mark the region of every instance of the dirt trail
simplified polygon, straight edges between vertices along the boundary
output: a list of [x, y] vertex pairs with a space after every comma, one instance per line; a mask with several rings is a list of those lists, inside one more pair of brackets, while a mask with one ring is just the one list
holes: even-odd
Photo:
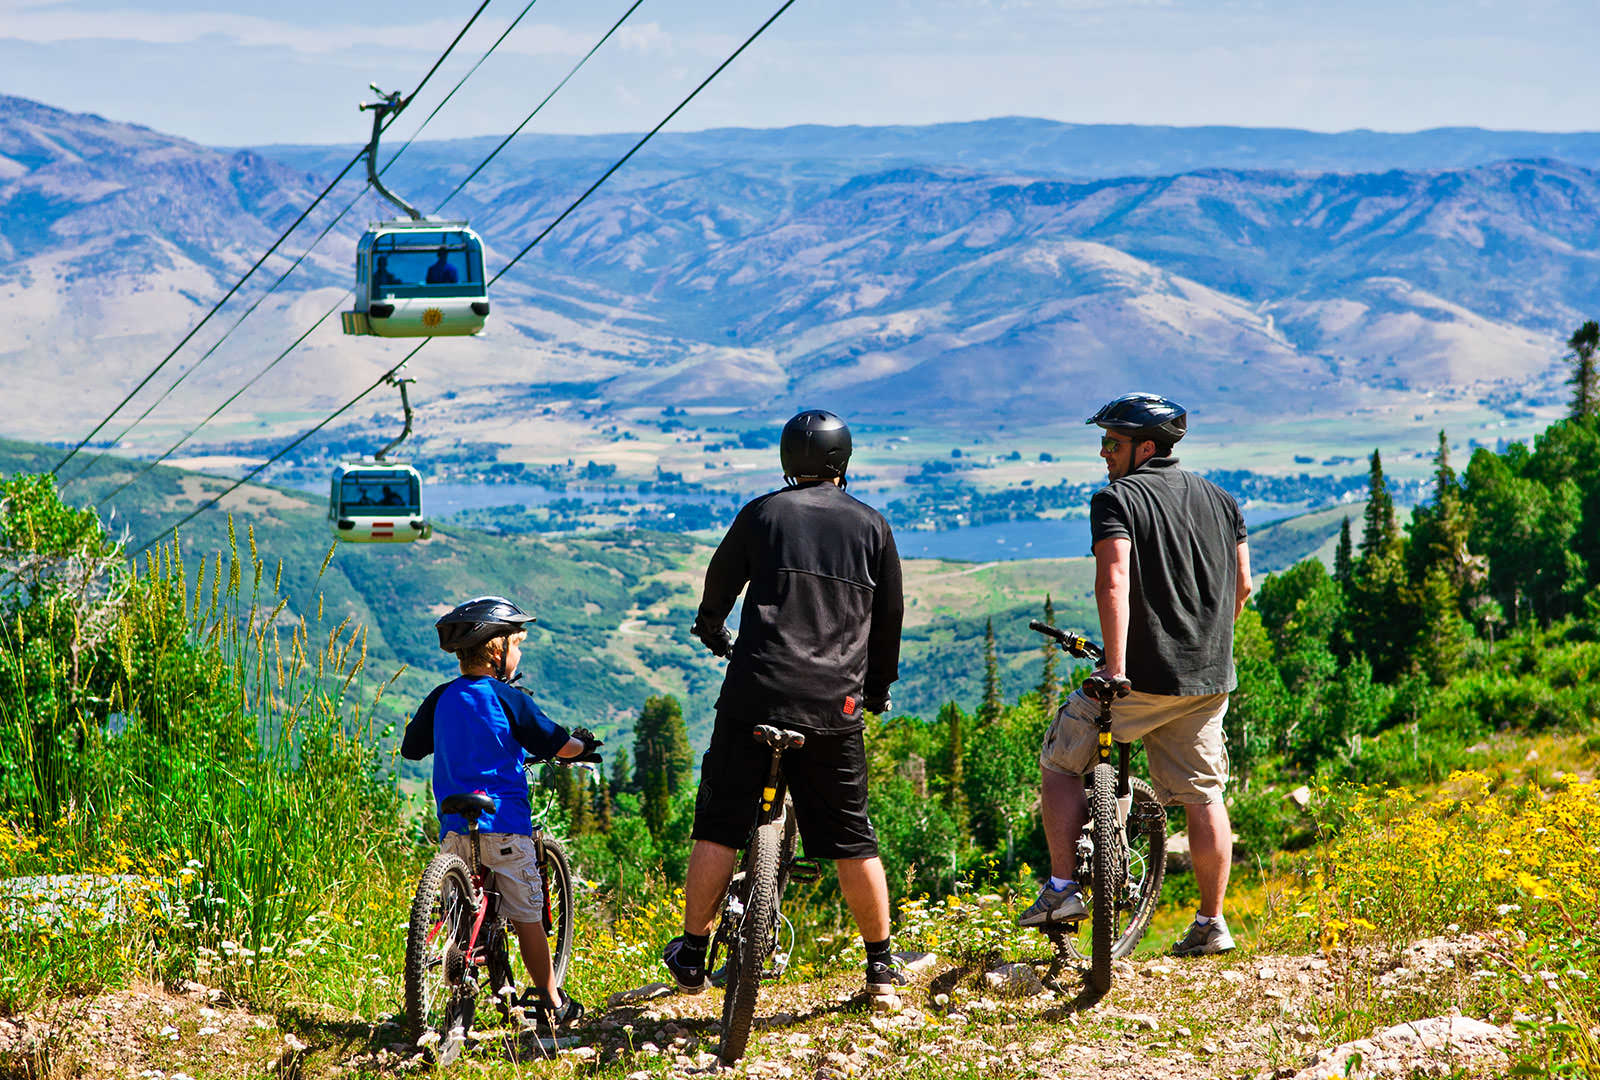
[[[1470, 939], [1420, 942], [1399, 953], [1336, 957], [1243, 954], [1192, 961], [1164, 959], [1119, 964], [1114, 989], [1100, 1001], [1084, 996], [1080, 972], [1068, 970], [1052, 990], [1038, 982], [1047, 965], [958, 965], [935, 957], [898, 1002], [871, 1004], [846, 977], [766, 988], [751, 1050], [735, 1070], [723, 1070], [714, 1057], [721, 994], [684, 997], [657, 985], [593, 1008], [586, 1023], [556, 1042], [490, 1029], [447, 1072], [467, 1076], [520, 1076], [542, 1058], [538, 1074], [645, 1078], [741, 1075], [782, 1080], [899, 1077], [1191, 1079], [1205, 1077], [1383, 1077], [1504, 1075], [1511, 1030], [1450, 1013], [1452, 1004], [1470, 1002], [1472, 982], [1489, 961], [1484, 942]], [[258, 1016], [227, 1006], [216, 992], [190, 983], [177, 990], [143, 987], [53, 1004], [24, 1017], [0, 1022], [0, 1076], [123, 1077], [162, 1080], [269, 1073], [294, 1077], [407, 1075], [432, 1071], [392, 1020], [377, 1025], [323, 1015]], [[1336, 1044], [1357, 1037], [1369, 1040], [1349, 1050]], [[1340, 1014], [1367, 1018], [1339, 1024]]]

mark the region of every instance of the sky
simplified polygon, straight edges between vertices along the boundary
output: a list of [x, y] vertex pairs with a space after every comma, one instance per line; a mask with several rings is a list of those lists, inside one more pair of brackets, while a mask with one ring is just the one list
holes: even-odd
[[[673, 124], [680, 131], [726, 126], [928, 123], [1021, 114], [1069, 122], [1260, 126], [1408, 131], [1444, 125], [1568, 132], [1600, 128], [1600, 24], [1593, 0], [800, 0]], [[212, 0], [0, 0], [0, 91], [221, 146], [360, 141], [367, 123], [356, 110], [369, 82], [408, 90], [470, 15], [478, 0], [278, 0], [270, 4]], [[627, 24], [541, 116], [535, 130], [565, 134], [647, 129], [777, 7], [781, 0], [645, 0]], [[433, 138], [502, 133], [512, 127], [632, 0], [535, 0], [529, 12], [426, 133]], [[443, 92], [520, 13], [528, 0], [494, 0], [426, 93]]]

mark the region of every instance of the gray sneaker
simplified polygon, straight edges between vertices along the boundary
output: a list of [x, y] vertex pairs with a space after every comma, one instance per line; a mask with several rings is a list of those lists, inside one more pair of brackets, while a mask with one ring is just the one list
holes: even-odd
[[1172, 954], [1181, 957], [1215, 954], [1230, 951], [1235, 947], [1234, 942], [1223, 918], [1217, 916], [1204, 925], [1192, 922], [1185, 935], [1172, 947]]
[[1061, 891], [1053, 890], [1047, 883], [1033, 904], [1018, 917], [1018, 925], [1024, 927], [1040, 926], [1050, 922], [1084, 919], [1088, 913], [1078, 885], [1070, 885]]

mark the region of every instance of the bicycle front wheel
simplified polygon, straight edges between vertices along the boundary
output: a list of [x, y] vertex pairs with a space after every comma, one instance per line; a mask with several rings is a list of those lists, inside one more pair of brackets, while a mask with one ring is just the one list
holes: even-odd
[[553, 837], [545, 836], [543, 840], [543, 853], [539, 869], [545, 895], [545, 911], [544, 926], [550, 945], [550, 951], [555, 980], [558, 985], [563, 985], [571, 957], [573, 938], [574, 906], [573, 891], [573, 873], [570, 860], [562, 844]]
[[1111, 765], [1103, 763], [1095, 766], [1089, 798], [1093, 839], [1092, 888], [1091, 984], [1096, 993], [1105, 994], [1111, 987], [1113, 951], [1117, 935], [1118, 911], [1124, 865], [1117, 818], [1116, 773]]
[[1121, 910], [1128, 913], [1128, 923], [1117, 938], [1112, 952], [1113, 958], [1124, 958], [1132, 953], [1149, 928], [1164, 882], [1166, 863], [1166, 812], [1149, 784], [1142, 779], [1132, 778], [1131, 783], [1132, 801], [1124, 830], [1125, 879], [1119, 896]]
[[726, 976], [722, 1017], [721, 1061], [731, 1065], [744, 1054], [752, 1028], [761, 977], [774, 940], [778, 877], [784, 839], [779, 822], [758, 827], [744, 855], [742, 877], [731, 890], [729, 903], [737, 902], [737, 925], [728, 942]]
[[405, 1004], [408, 1037], [416, 1042], [432, 1031], [446, 1044], [457, 1026], [463, 1035], [471, 1026], [475, 1010], [475, 990], [468, 973], [468, 949], [475, 909], [472, 884], [465, 864], [455, 855], [441, 852], [433, 858], [419, 881], [409, 920], [405, 969]]

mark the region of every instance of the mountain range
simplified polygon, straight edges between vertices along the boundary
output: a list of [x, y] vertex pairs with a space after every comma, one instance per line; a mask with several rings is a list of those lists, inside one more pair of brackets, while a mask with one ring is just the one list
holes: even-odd
[[[776, 413], [807, 393], [885, 423], [985, 424], [998, 414], [1037, 422], [1130, 385], [1159, 387], [1225, 419], [1252, 413], [1269, 394], [1282, 414], [1341, 413], [1386, 396], [1431, 393], [1503, 401], [1549, 392], [1564, 336], [1592, 311], [1600, 279], [1600, 134], [1548, 135], [1453, 129], [1412, 135], [1082, 126], [1007, 119], [923, 128], [735, 130], [661, 136], [496, 285], [492, 329], [480, 339], [437, 344], [419, 359], [421, 401], [461, 394], [474, 424], [501, 422], [504, 442], [538, 438], [512, 423], [555, 385], [614, 406], [712, 405]], [[177, 342], [352, 154], [353, 147], [206, 148], [142, 128], [0, 96], [0, 295], [14, 326], [0, 353], [11, 401], [9, 433], [49, 440], [79, 435]], [[385, 211], [361, 201], [247, 322], [153, 414], [133, 448], [150, 448], [233, 389], [341, 299], [361, 221]], [[625, 136], [520, 139], [444, 209], [484, 234], [493, 274], [600, 173]], [[392, 343], [342, 337], [332, 319], [295, 348], [207, 438], [288, 431], [352, 394], [401, 354]], [[480, 139], [412, 144], [385, 179], [430, 210], [488, 150]], [[183, 373], [360, 189], [348, 179], [146, 392]]]

